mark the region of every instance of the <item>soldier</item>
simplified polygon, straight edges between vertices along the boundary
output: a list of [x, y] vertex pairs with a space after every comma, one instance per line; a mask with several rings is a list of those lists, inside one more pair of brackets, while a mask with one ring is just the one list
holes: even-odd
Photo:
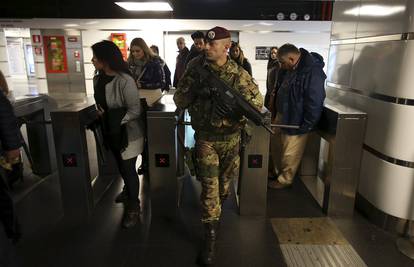
[[236, 118], [228, 113], [224, 114], [217, 106], [211, 95], [211, 87], [208, 80], [201, 77], [199, 68], [206, 68], [214, 73], [220, 78], [242, 94], [250, 103], [260, 110], [263, 104], [263, 98], [258, 89], [257, 85], [245, 70], [227, 56], [227, 52], [231, 45], [230, 35], [229, 31], [221, 27], [214, 27], [206, 33], [206, 53], [197, 57], [191, 61], [178, 85], [174, 98], [177, 107], [184, 109], [188, 108], [191, 118], [192, 127], [195, 131], [195, 138], [196, 168], [197, 178], [201, 181], [202, 187], [201, 197], [202, 215], [201, 219], [205, 230], [205, 243], [199, 257], [200, 263], [207, 265], [213, 264], [215, 260], [215, 242], [217, 234], [217, 228], [221, 213], [221, 204], [228, 197], [231, 180], [238, 177], [240, 161], [239, 152], [240, 134], [246, 123], [246, 119], [240, 117]]

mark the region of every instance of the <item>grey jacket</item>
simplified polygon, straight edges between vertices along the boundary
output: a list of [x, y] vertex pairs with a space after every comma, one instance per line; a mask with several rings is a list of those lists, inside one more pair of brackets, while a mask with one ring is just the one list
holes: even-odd
[[[127, 111], [120, 124], [127, 124], [128, 145], [121, 154], [124, 160], [138, 156], [143, 150], [144, 135], [143, 130], [142, 123], [139, 117], [142, 111], [140, 103], [140, 99], [137, 87], [133, 78], [127, 74], [121, 73], [116, 75], [112, 81], [106, 84], [105, 88], [106, 100], [109, 109], [124, 107], [126, 107]], [[96, 76], [94, 79], [94, 86], [98, 85]]]

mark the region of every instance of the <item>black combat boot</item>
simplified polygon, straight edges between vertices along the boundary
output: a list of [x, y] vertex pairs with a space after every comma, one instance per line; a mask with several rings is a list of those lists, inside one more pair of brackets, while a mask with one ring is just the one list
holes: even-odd
[[126, 205], [126, 210], [124, 211], [124, 215], [122, 221], [122, 227], [125, 228], [131, 228], [135, 226], [138, 223], [140, 211], [139, 202], [135, 201], [128, 201]]
[[216, 249], [217, 229], [218, 221], [212, 221], [214, 222], [205, 223], [204, 226], [205, 232], [205, 236], [204, 245], [199, 257], [199, 263], [205, 266], [213, 265], [215, 263], [216, 253], [215, 251]]
[[128, 194], [126, 190], [126, 187], [124, 186], [122, 191], [117, 196], [115, 200], [115, 203], [122, 203], [127, 201], [128, 199]]

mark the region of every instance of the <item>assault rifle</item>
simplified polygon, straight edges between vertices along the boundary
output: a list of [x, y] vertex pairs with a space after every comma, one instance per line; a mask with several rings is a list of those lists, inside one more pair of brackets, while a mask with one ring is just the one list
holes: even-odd
[[206, 79], [209, 83], [211, 87], [210, 93], [216, 102], [217, 106], [216, 107], [223, 113], [230, 114], [234, 116], [243, 116], [250, 120], [258, 126], [262, 126], [273, 135], [274, 133], [270, 127], [266, 124], [265, 119], [259, 111], [250, 103], [236, 90], [230, 86], [209, 69], [202, 66], [197, 66], [198, 73], [199, 73], [202, 79]]

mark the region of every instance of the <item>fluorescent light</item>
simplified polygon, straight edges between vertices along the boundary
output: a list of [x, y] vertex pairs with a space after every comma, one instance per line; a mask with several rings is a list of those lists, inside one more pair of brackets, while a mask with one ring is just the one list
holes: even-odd
[[81, 25], [77, 24], [65, 24], [62, 26], [67, 27], [77, 27]]
[[344, 14], [358, 16], [358, 15], [363, 16], [388, 16], [403, 12], [406, 10], [406, 7], [400, 5], [396, 6], [374, 5], [361, 5], [363, 6], [353, 8], [345, 11]]
[[170, 4], [166, 2], [115, 2], [115, 4], [129, 11], [173, 11], [173, 10]]

